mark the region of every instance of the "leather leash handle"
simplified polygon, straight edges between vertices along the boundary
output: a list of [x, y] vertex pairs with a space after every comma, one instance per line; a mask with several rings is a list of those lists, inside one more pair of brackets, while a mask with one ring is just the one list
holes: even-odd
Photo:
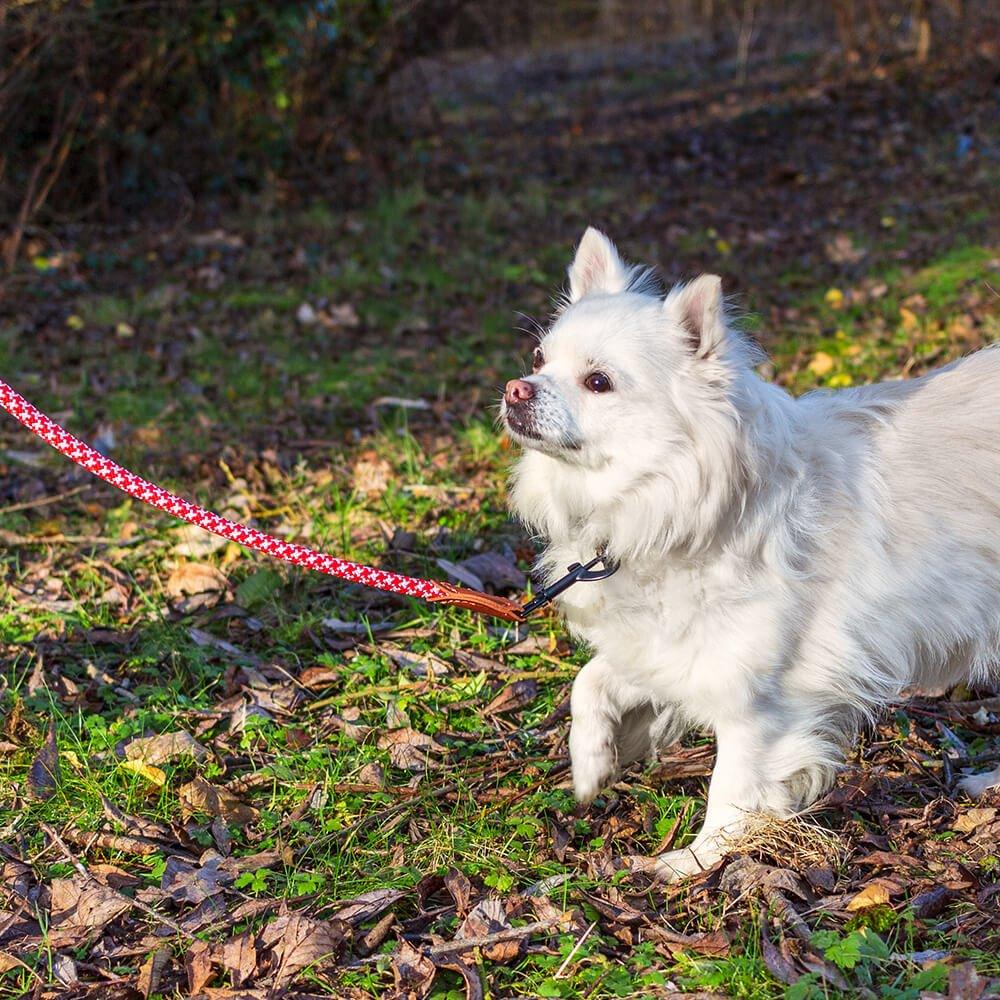
[[470, 589], [458, 587], [442, 581], [436, 581], [439, 589], [445, 592], [440, 596], [435, 595], [424, 597], [430, 603], [437, 603], [464, 608], [514, 622], [523, 622], [527, 617], [522, 605], [501, 596], [491, 595]]

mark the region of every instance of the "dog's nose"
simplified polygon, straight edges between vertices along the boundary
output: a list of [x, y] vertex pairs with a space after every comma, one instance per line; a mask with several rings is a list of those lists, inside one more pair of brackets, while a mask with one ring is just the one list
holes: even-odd
[[522, 379], [514, 379], [507, 382], [505, 389], [505, 400], [508, 405], [513, 405], [530, 400], [534, 395], [534, 389], [532, 384]]

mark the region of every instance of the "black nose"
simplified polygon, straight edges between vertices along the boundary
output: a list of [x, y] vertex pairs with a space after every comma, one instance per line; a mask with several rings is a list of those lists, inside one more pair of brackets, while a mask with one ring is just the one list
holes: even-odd
[[506, 385], [505, 390], [505, 400], [508, 405], [515, 405], [532, 399], [534, 395], [534, 389], [530, 382], [522, 379], [509, 380]]

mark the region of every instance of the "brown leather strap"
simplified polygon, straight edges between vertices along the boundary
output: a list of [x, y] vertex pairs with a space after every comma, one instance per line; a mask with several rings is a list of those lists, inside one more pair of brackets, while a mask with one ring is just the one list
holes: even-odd
[[504, 597], [486, 594], [475, 590], [458, 587], [442, 581], [436, 581], [438, 587], [445, 593], [441, 596], [430, 596], [425, 599], [432, 603], [439, 603], [461, 607], [510, 621], [521, 622], [526, 618], [521, 605]]

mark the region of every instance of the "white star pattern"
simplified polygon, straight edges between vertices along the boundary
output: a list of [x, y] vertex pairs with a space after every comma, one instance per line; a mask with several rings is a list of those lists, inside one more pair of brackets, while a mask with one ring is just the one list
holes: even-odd
[[37, 409], [7, 384], [0, 379], [0, 406], [31, 431], [73, 462], [136, 499], [204, 529], [274, 558], [379, 590], [425, 599], [440, 600], [447, 597], [447, 591], [434, 581], [414, 578], [341, 559], [298, 544], [285, 542], [254, 528], [232, 521], [183, 499], [127, 470], [78, 439]]

